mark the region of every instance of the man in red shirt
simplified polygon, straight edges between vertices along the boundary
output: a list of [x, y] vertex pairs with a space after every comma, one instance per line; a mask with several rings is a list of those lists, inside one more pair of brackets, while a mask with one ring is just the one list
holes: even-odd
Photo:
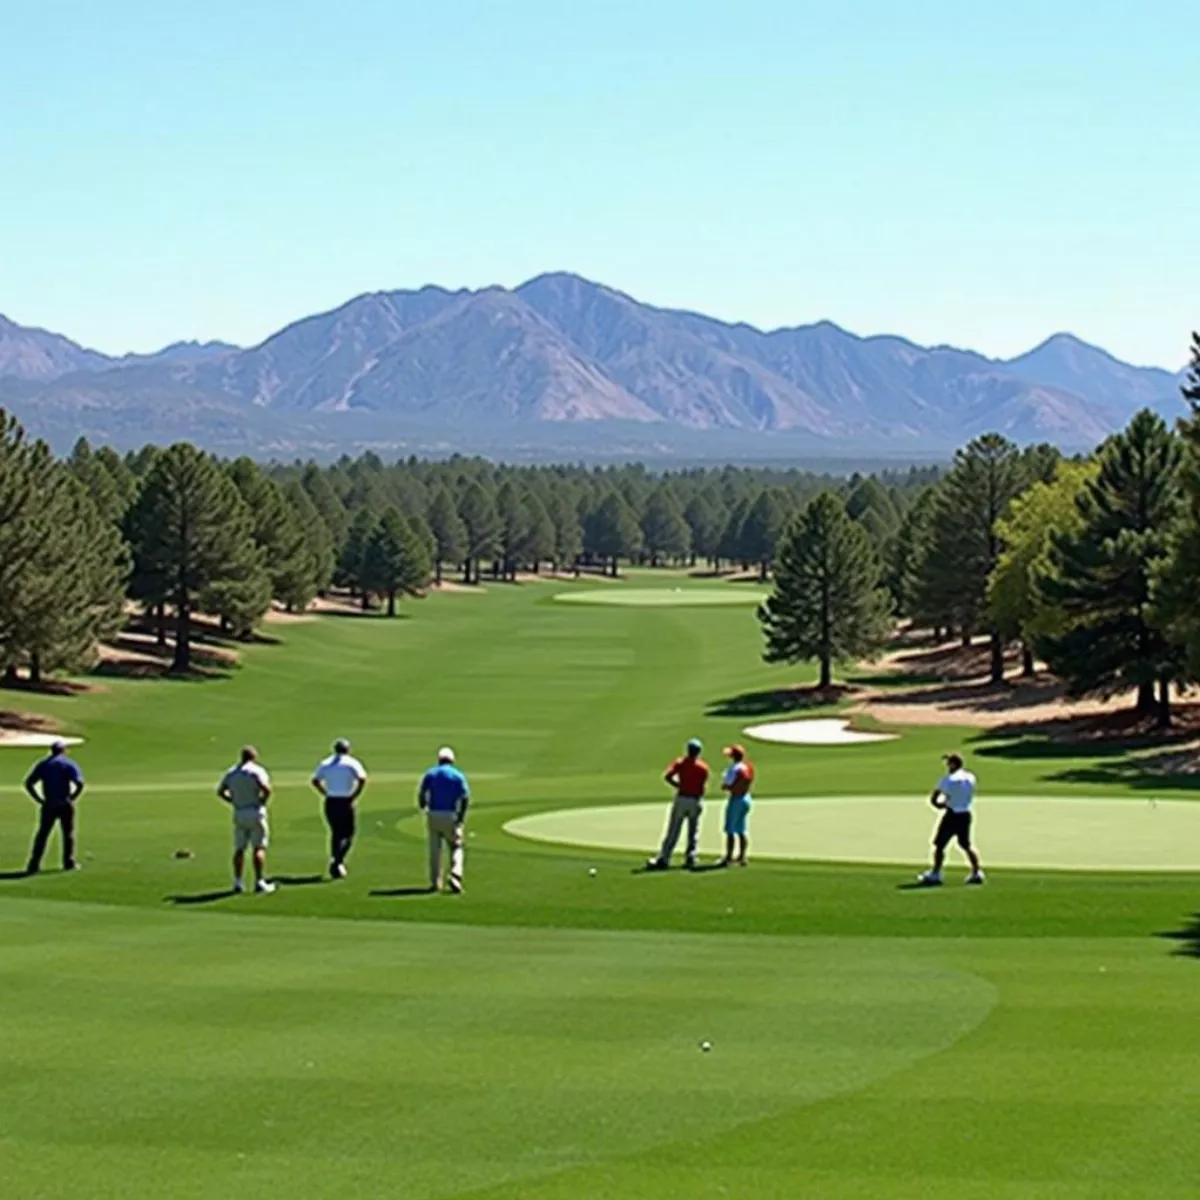
[[659, 854], [647, 862], [647, 870], [667, 870], [685, 821], [687, 826], [686, 866], [690, 869], [696, 867], [698, 838], [703, 798], [709, 776], [709, 766], [701, 759], [702, 743], [694, 738], [687, 743], [685, 755], [672, 762], [663, 778], [676, 792], [670, 813], [667, 829]]

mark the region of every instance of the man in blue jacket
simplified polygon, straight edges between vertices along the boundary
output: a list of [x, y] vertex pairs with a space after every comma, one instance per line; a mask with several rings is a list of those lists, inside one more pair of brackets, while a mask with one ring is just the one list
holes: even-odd
[[75, 803], [84, 788], [84, 777], [77, 763], [68, 757], [66, 743], [60, 740], [54, 742], [49, 755], [38, 762], [25, 780], [25, 790], [40, 807], [39, 822], [27, 867], [27, 874], [38, 874], [50, 835], [57, 823], [61, 828], [63, 870], [72, 871], [79, 867], [75, 857]]
[[450, 861], [448, 888], [451, 893], [460, 894], [463, 890], [463, 824], [470, 800], [469, 787], [466, 777], [455, 765], [455, 754], [451, 748], [443, 747], [438, 751], [437, 764], [423, 775], [418, 794], [418, 806], [425, 812], [428, 835], [430, 891], [438, 891], [442, 883], [442, 847], [448, 848]]

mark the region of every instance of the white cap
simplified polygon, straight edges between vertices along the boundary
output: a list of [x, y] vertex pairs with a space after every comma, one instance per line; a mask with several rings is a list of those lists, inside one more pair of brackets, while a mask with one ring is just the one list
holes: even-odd
[[455, 754], [452, 748], [444, 746], [438, 750], [437, 755], [438, 762], [444, 762], [451, 763], [455, 762]]

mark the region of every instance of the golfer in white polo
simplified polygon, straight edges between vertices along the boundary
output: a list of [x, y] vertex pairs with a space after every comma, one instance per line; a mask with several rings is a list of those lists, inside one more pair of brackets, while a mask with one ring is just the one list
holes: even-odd
[[355, 803], [366, 785], [367, 775], [362, 763], [350, 754], [350, 741], [340, 737], [334, 744], [334, 753], [320, 762], [315, 770], [312, 782], [314, 788], [322, 797], [325, 818], [330, 831], [330, 859], [329, 874], [332, 879], [344, 879], [347, 875], [345, 861], [353, 841], [356, 825]]
[[932, 868], [919, 876], [919, 882], [927, 886], [941, 885], [946, 850], [950, 842], [956, 840], [970, 863], [971, 871], [965, 883], [977, 885], [984, 883], [984, 876], [979, 857], [971, 842], [972, 810], [977, 784], [975, 775], [966, 769], [962, 757], [957, 754], [950, 754], [945, 757], [947, 771], [932, 792], [930, 802], [934, 808], [943, 812], [934, 835], [934, 855]]
[[251, 847], [256, 893], [270, 893], [275, 890], [275, 884], [265, 879], [265, 857], [269, 839], [267, 804], [272, 793], [269, 774], [257, 761], [257, 751], [252, 745], [242, 748], [239, 762], [225, 773], [217, 788], [217, 795], [231, 806], [233, 819], [233, 892], [244, 892], [243, 875], [245, 852]]

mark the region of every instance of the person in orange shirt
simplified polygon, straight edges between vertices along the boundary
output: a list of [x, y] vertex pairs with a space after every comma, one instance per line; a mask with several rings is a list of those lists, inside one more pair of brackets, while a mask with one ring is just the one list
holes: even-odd
[[728, 866], [735, 862], [740, 866], [746, 866], [749, 842], [748, 835], [748, 820], [751, 803], [751, 790], [755, 775], [753, 764], [746, 757], [744, 748], [736, 744], [726, 748], [724, 753], [731, 761], [723, 777], [722, 788], [728, 795], [724, 818], [725, 854], [720, 865]]
[[676, 794], [671, 808], [666, 832], [659, 854], [648, 861], [647, 870], [667, 870], [685, 822], [687, 826], [686, 866], [690, 869], [697, 865], [698, 838], [703, 799], [710, 772], [708, 766], [701, 757], [702, 743], [694, 738], [687, 743], [685, 755], [673, 761], [664, 775], [665, 782], [675, 789]]

